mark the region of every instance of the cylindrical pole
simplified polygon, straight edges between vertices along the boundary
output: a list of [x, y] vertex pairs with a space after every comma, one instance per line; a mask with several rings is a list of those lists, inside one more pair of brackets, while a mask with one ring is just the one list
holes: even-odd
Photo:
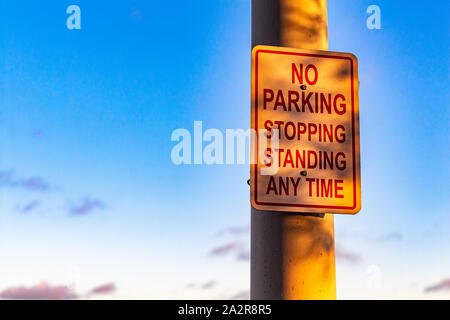
[[[304, 215], [281, 212], [258, 211], [252, 208], [251, 217], [251, 299], [336, 299], [334, 223], [333, 215]], [[327, 24], [327, 7], [326, 0], [252, 0], [252, 47], [259, 45], [267, 45], [309, 49], [328, 50]]]

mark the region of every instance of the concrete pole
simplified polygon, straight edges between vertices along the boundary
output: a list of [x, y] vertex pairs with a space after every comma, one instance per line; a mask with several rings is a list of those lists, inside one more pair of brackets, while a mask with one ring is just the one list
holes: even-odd
[[[251, 299], [336, 299], [334, 224], [333, 215], [304, 215], [281, 212], [258, 211], [252, 208], [251, 219]], [[328, 50], [327, 19], [327, 7], [326, 0], [252, 0], [252, 47], [259, 45], [267, 45], [309, 49]]]

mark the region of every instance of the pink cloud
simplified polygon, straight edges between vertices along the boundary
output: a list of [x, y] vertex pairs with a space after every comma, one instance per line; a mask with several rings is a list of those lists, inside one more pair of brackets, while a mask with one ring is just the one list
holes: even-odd
[[442, 291], [450, 291], [450, 277], [449, 279], [445, 279], [434, 285], [428, 287], [423, 290], [427, 293], [437, 292]]
[[63, 285], [57, 286], [52, 286], [45, 282], [43, 282], [32, 287], [18, 286], [20, 287], [11, 287], [4, 290], [0, 293], [0, 298], [5, 299], [23, 299], [40, 300], [44, 299], [51, 300], [58, 300], [77, 299], [79, 296], [68, 287]]
[[19, 185], [28, 190], [35, 191], [45, 191], [49, 189], [49, 185], [40, 178], [38, 177], [32, 177], [27, 179], [19, 181], [18, 184]]
[[94, 288], [90, 290], [89, 294], [110, 294], [115, 292], [116, 291], [116, 287], [114, 283], [108, 283], [101, 285]]
[[250, 251], [247, 249], [245, 247], [242, 243], [238, 242], [231, 242], [224, 245], [213, 248], [209, 254], [211, 256], [223, 256], [236, 252], [236, 256], [237, 260], [242, 261], [249, 261], [250, 259]]
[[107, 283], [93, 288], [86, 294], [82, 295], [78, 294], [66, 285], [61, 285], [53, 286], [44, 281], [34, 286], [30, 287], [21, 286], [8, 288], [0, 292], [0, 299], [21, 300], [72, 300], [92, 296], [90, 295], [109, 294], [116, 291], [116, 287], [114, 283]]
[[359, 263], [362, 259], [360, 255], [353, 253], [349, 252], [345, 250], [341, 247], [336, 245], [335, 254], [336, 259], [348, 262], [348, 263], [355, 264]]
[[215, 248], [211, 250], [210, 255], [215, 256], [222, 256], [227, 254], [240, 248], [242, 246], [237, 242], [232, 242]]
[[41, 178], [39, 177], [33, 177], [22, 179], [13, 179], [14, 175], [14, 171], [12, 169], [7, 171], [0, 171], [0, 185], [11, 187], [21, 187], [27, 190], [32, 191], [46, 191], [50, 189], [50, 185]]
[[96, 209], [104, 207], [103, 203], [98, 200], [92, 200], [87, 198], [77, 205], [73, 206], [70, 211], [72, 215], [77, 215], [79, 216], [87, 214]]

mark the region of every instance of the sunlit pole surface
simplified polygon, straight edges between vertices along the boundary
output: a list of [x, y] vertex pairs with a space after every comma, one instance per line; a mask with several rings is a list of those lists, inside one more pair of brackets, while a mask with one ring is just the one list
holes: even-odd
[[[259, 211], [252, 208], [251, 217], [251, 299], [336, 299], [335, 258], [334, 225], [333, 215], [302, 215], [290, 213]], [[259, 45], [268, 45], [307, 49], [328, 50], [327, 20], [327, 9], [326, 0], [252, 0], [252, 47]]]

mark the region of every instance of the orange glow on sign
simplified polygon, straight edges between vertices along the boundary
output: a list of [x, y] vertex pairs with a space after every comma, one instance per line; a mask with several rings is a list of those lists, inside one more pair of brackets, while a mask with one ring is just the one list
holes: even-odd
[[252, 52], [252, 128], [257, 133], [252, 145], [251, 186], [251, 202], [253, 207], [260, 210], [303, 212], [356, 214], [361, 208], [360, 183], [358, 71], [357, 59], [353, 54], [313, 50], [304, 50], [265, 46], [256, 46]]

